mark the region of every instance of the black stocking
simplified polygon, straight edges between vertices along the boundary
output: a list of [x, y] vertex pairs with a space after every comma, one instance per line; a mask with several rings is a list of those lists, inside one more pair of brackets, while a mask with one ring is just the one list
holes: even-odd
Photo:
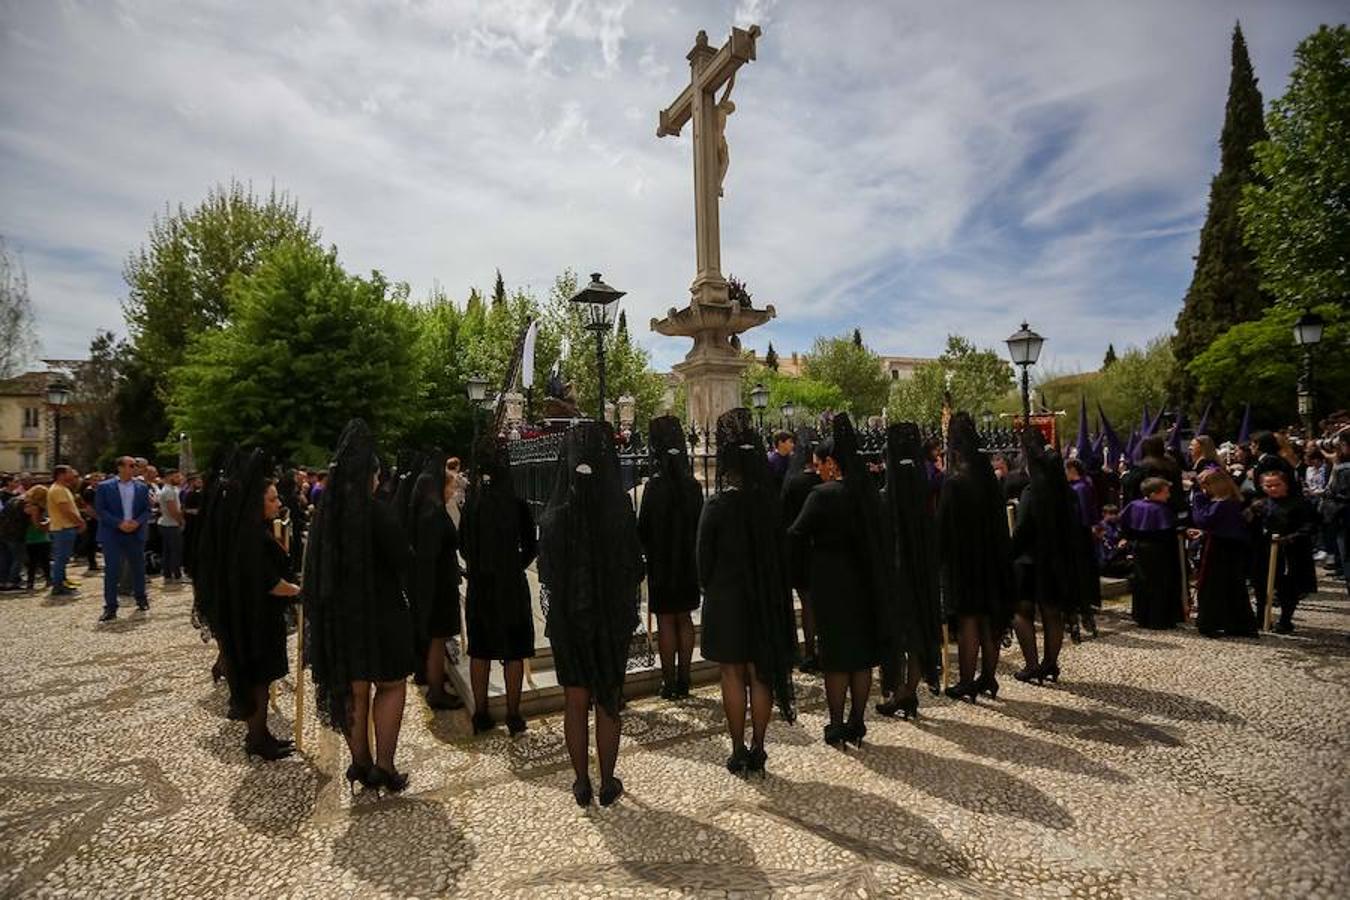
[[621, 719], [619, 715], [611, 716], [602, 705], [596, 703], [596, 740], [601, 778], [602, 789], [613, 780], [619, 746], [621, 731]]
[[961, 616], [958, 622], [958, 650], [960, 683], [966, 683], [974, 680], [976, 663], [980, 648], [980, 618], [975, 616]]
[[1042, 604], [1041, 612], [1044, 629], [1044, 661], [1047, 666], [1057, 663], [1058, 656], [1062, 645], [1065, 631], [1063, 613], [1059, 610]]
[[678, 664], [677, 677], [680, 682], [686, 685], [690, 682], [690, 671], [695, 639], [695, 632], [691, 612], [681, 612], [675, 617], [679, 628]]
[[524, 660], [509, 660], [504, 663], [504, 675], [506, 690], [507, 716], [517, 716], [519, 711], [524, 672]]
[[852, 672], [849, 676], [851, 700], [849, 720], [850, 725], [857, 725], [863, 721], [866, 706], [870, 693], [872, 681], [872, 668]]
[[589, 745], [589, 710], [591, 698], [589, 691], [583, 688], [565, 687], [564, 734], [569, 757], [577, 780], [589, 783], [588, 755]]
[[726, 663], [720, 665], [722, 700], [728, 729], [734, 751], [740, 749], [744, 743], [744, 737], [747, 701], [746, 666], [742, 664]]
[[752, 746], [762, 748], [764, 743], [767, 727], [772, 714], [773, 704], [773, 696], [771, 687], [757, 677], [754, 666], [751, 664], [747, 667], [750, 692], [752, 723]]
[[[1019, 603], [1014, 620], [1014, 629], [1028, 670], [1035, 669], [1039, 663], [1035, 636], [1034, 607], [1029, 603]], [[1047, 660], [1050, 661], [1049, 646], [1049, 621], [1042, 606], [1042, 621], [1046, 628]]]
[[358, 681], [352, 683], [352, 705], [348, 719], [348, 726], [346, 737], [352, 761], [360, 766], [368, 767], [373, 763], [368, 736], [368, 718], [370, 706], [370, 682]]
[[253, 705], [253, 710], [246, 720], [247, 730], [247, 743], [257, 745], [270, 736], [266, 725], [267, 719], [269, 695], [269, 683], [251, 686]]
[[406, 683], [403, 679], [398, 681], [381, 682], [376, 685], [374, 705], [374, 718], [376, 741], [377, 766], [387, 772], [394, 772], [394, 759], [400, 731], [405, 702]]
[[979, 638], [981, 646], [981, 676], [992, 678], [996, 673], [1000, 650], [1000, 641], [1001, 635], [995, 634], [988, 617], [980, 617], [979, 622]]
[[816, 659], [816, 631], [814, 611], [807, 591], [799, 589], [798, 593], [801, 603], [802, 626], [804, 641], [804, 657], [808, 659]]
[[445, 682], [445, 641], [436, 637], [429, 642], [425, 660], [425, 672], [427, 684], [428, 699], [437, 699], [446, 697]]
[[831, 725], [840, 725], [843, 721], [843, 712], [845, 697], [850, 682], [850, 672], [824, 672], [823, 677]]
[[662, 614], [657, 617], [658, 623], [657, 640], [663, 683], [667, 685], [674, 685], [678, 651], [681, 637], [679, 625], [679, 616], [675, 614]]
[[491, 663], [489, 659], [470, 658], [470, 674], [471, 686], [474, 696], [474, 706], [475, 714], [486, 714], [488, 705], [488, 685]]
[[897, 696], [907, 699], [917, 696], [917, 686], [922, 677], [920, 664], [917, 655], [910, 654], [908, 660], [906, 681], [902, 688], [897, 688], [895, 692]]

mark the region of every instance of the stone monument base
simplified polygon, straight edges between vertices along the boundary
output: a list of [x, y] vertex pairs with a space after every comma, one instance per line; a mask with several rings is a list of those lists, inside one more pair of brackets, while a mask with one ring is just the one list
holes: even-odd
[[706, 433], [714, 428], [718, 416], [729, 410], [743, 405], [741, 394], [741, 377], [750, 362], [736, 355], [723, 356], [704, 355], [675, 364], [672, 369], [681, 376], [687, 392], [689, 424]]

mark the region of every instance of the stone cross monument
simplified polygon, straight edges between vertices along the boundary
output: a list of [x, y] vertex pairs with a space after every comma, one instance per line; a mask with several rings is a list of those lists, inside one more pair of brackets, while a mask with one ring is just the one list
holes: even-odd
[[[739, 66], [756, 58], [756, 40], [762, 31], [756, 25], [744, 30], [733, 27], [729, 41], [719, 49], [710, 48], [706, 32], [700, 31], [688, 56], [692, 78], [672, 104], [660, 113], [657, 137], [678, 136], [686, 122], [693, 121], [694, 191], [697, 272], [691, 286], [691, 303], [680, 311], [672, 307], [665, 319], [651, 319], [651, 329], [663, 335], [693, 337], [694, 345], [684, 360], [673, 367], [687, 387], [689, 424], [700, 429], [710, 427], [720, 413], [741, 405], [740, 376], [749, 363], [740, 356], [738, 334], [775, 317], [773, 305], [758, 310], [730, 298], [728, 284], [721, 271], [719, 209], [729, 157], [725, 133], [727, 118], [736, 110], [730, 96]], [[723, 89], [721, 100], [715, 95]]]

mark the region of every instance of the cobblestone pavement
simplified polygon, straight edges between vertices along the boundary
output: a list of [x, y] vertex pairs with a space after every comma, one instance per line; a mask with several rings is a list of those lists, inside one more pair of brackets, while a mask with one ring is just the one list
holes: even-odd
[[[469, 738], [463, 713], [432, 716], [411, 690], [398, 762], [414, 779], [403, 797], [348, 796], [340, 774], [347, 761], [336, 740], [306, 725], [307, 756], [270, 764], [245, 760], [241, 725], [224, 720], [225, 694], [207, 675], [214, 653], [192, 630], [187, 588], [154, 594], [148, 614], [128, 613], [113, 627], [95, 628], [97, 584], [90, 581], [81, 600], [57, 603], [33, 594], [0, 596], [0, 895], [141, 897], [612, 896], [842, 896], [1345, 897], [1348, 863], [1347, 745], [1350, 740], [1350, 606], [1344, 593], [1323, 593], [1305, 603], [1296, 636], [1207, 642], [1189, 629], [1147, 633], [1108, 611], [1099, 638], [1065, 649], [1063, 684], [1041, 688], [1016, 683], [1007, 664], [999, 700], [974, 706], [927, 698], [919, 725], [872, 718], [865, 748], [841, 753], [821, 744], [822, 700], [818, 681], [802, 678], [800, 724], [771, 726], [769, 774], [764, 781], [738, 781], [721, 767], [728, 750], [715, 686], [678, 705], [644, 700], [629, 707], [620, 769], [630, 793], [614, 808], [584, 812], [573, 805], [559, 717], [535, 720], [526, 736]], [[279, 688], [273, 731], [292, 729], [293, 692], [288, 682]]]

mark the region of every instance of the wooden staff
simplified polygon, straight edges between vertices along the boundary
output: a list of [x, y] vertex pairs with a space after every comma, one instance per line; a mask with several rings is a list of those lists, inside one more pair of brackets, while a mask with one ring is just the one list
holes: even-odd
[[1178, 542], [1180, 573], [1181, 613], [1183, 622], [1189, 621], [1190, 617], [1191, 601], [1189, 587], [1188, 568], [1184, 532], [1178, 531], [1177, 536]]
[[948, 668], [949, 638], [948, 625], [944, 622], [942, 625], [942, 642], [940, 662], [941, 678], [941, 688], [945, 691], [949, 683]]
[[1015, 529], [1015, 511], [1016, 507], [1014, 503], [1009, 503], [1005, 507], [1006, 511], [1008, 528], [1010, 536], [1012, 535]]
[[297, 609], [297, 641], [295, 679], [294, 744], [296, 752], [303, 753], [304, 688], [304, 613], [303, 604], [298, 604]]
[[1273, 609], [1280, 536], [1272, 533], [1270, 544], [1270, 548], [1268, 560], [1268, 569], [1266, 581], [1266, 593], [1264, 613], [1264, 630], [1271, 631], [1273, 622]]

